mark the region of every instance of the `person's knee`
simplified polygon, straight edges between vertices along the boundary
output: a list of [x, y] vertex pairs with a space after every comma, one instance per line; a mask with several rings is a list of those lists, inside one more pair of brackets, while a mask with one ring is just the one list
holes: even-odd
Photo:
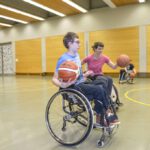
[[113, 82], [113, 81], [112, 77], [108, 76], [107, 79], [109, 84], [112, 84]]

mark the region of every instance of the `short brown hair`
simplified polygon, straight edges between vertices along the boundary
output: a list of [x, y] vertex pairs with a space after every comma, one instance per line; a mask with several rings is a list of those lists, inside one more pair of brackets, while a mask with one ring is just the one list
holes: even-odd
[[74, 42], [75, 37], [76, 38], [79, 38], [77, 34], [73, 32], [69, 32], [64, 36], [63, 41], [63, 43], [66, 48], [68, 48], [68, 43], [70, 42]]
[[97, 49], [98, 47], [102, 47], [103, 49], [104, 45], [102, 42], [95, 42], [93, 46], [92, 45], [93, 50]]

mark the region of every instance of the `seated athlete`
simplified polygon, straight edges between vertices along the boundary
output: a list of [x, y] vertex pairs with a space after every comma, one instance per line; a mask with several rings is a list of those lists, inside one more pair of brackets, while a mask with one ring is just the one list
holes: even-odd
[[[110, 105], [109, 100], [106, 95], [107, 94], [102, 86], [100, 85], [86, 84], [84, 79], [81, 67], [81, 63], [78, 52], [79, 47], [80, 43], [79, 38], [77, 34], [72, 32], [69, 32], [64, 36], [63, 41], [64, 45], [67, 49], [67, 52], [62, 55], [59, 59], [57, 63], [56, 69], [54, 75], [52, 79], [53, 84], [61, 88], [66, 88], [70, 87], [75, 89], [81, 92], [86, 96], [88, 100], [94, 100], [95, 105], [94, 108], [94, 109], [96, 113], [96, 122], [100, 124], [101, 118], [100, 116], [104, 114], [104, 112], [107, 112], [108, 114], [108, 119], [111, 125], [112, 124], [118, 124], [120, 123], [116, 115], [110, 113], [110, 108], [109, 110]], [[67, 60], [72, 61], [76, 63], [80, 69], [79, 75], [76, 80], [72, 81], [64, 82], [60, 81], [58, 77], [58, 69], [61, 64]]]

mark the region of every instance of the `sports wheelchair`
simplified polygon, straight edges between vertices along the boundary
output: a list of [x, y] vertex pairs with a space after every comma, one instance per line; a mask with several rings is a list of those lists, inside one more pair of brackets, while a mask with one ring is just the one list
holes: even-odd
[[131, 72], [126, 72], [125, 69], [121, 69], [120, 71], [119, 78], [119, 84], [122, 83], [126, 83], [133, 84], [134, 82], [133, 83], [133, 78], [131, 78], [130, 73]]
[[[74, 89], [68, 88], [64, 89], [62, 89], [57, 92], [52, 96], [48, 102], [46, 109], [45, 115], [46, 123], [48, 130], [52, 137], [58, 142], [66, 146], [73, 146], [77, 145], [81, 143], [88, 137], [90, 133], [93, 128], [94, 120], [94, 115], [92, 107], [92, 103], [80, 92]], [[106, 113], [103, 113], [105, 114], [101, 116], [101, 119], [107, 121], [108, 126], [102, 126], [101, 129], [100, 138], [97, 143], [98, 148], [99, 147], [103, 147], [109, 140], [116, 131], [119, 125], [109, 125], [109, 123], [107, 119], [106, 118]], [[117, 94], [111, 102], [111, 109], [114, 114], [116, 113], [114, 106], [115, 98], [117, 99]]]

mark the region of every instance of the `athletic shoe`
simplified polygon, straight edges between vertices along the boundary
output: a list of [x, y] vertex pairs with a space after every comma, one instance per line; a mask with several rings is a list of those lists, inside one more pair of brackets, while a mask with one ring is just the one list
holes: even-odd
[[108, 113], [107, 116], [107, 120], [108, 120], [110, 125], [115, 125], [120, 124], [120, 121], [119, 121], [117, 116], [112, 113]]

